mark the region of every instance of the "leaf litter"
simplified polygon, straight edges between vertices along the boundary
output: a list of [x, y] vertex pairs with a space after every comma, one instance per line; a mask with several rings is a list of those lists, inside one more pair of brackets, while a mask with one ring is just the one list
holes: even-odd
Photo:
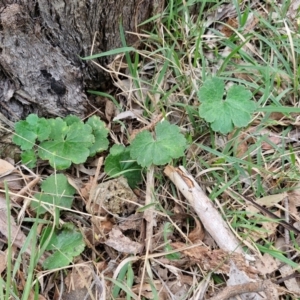
[[[89, 210], [85, 205], [90, 197], [90, 190], [94, 181], [109, 183], [115, 179], [105, 177], [114, 175], [95, 171], [95, 165], [90, 162], [84, 165], [85, 170], [92, 169], [92, 174], [75, 166], [69, 175], [75, 179], [78, 186], [77, 191], [82, 190], [83, 200], [78, 195], [74, 205], [75, 211], [65, 211], [62, 218], [70, 219], [88, 234], [84, 237], [89, 240], [90, 245], [84, 254], [94, 262], [93, 269], [94, 276], [101, 277], [102, 272], [111, 278], [118, 279], [124, 270], [118, 269], [131, 253], [135, 260], [133, 264], [134, 280], [131, 290], [138, 296], [143, 296], [149, 299], [191, 299], [197, 293], [207, 299], [220, 289], [226, 292], [226, 281], [233, 273], [242, 271], [258, 280], [257, 274], [271, 276], [280, 270], [286, 290], [282, 293], [297, 294], [297, 279], [291, 280], [292, 284], [284, 277], [294, 273], [294, 268], [280, 268], [280, 261], [267, 253], [262, 254], [254, 250], [249, 244], [254, 240], [260, 241], [267, 238], [279, 240], [278, 234], [282, 231], [280, 223], [272, 222], [272, 228], [267, 228], [268, 233], [254, 234], [255, 230], [247, 231], [242, 228], [235, 227], [227, 230], [246, 234], [242, 241], [251, 248], [256, 260], [254, 263], [232, 249], [227, 249], [228, 243], [218, 247], [214, 243], [223, 237], [221, 224], [216, 227], [213, 242], [208, 242], [212, 237], [207, 232], [207, 227], [200, 224], [198, 220], [185, 213], [197, 210], [180, 194], [181, 189], [161, 181], [162, 169], [153, 179], [150, 204], [145, 205], [145, 183], [139, 184], [137, 189], [132, 184], [128, 187], [135, 196], [117, 196], [118, 203], [108, 207], [101, 204], [104, 200], [97, 201], [98, 197], [91, 197], [100, 208]], [[213, 184], [212, 189], [204, 184], [204, 194], [214, 192], [214, 179], [210, 174], [218, 168], [226, 171], [226, 163], [223, 157], [235, 157], [254, 161], [267, 158], [262, 169], [254, 168], [240, 175], [243, 180], [244, 193], [261, 205], [282, 217], [284, 198], [289, 197], [291, 213], [298, 219], [297, 189], [286, 193], [275, 192], [279, 186], [292, 187], [289, 181], [299, 178], [298, 157], [295, 157], [294, 169], [290, 169], [291, 163], [284, 162], [273, 154], [280, 148], [284, 149], [290, 142], [297, 146], [297, 131], [292, 139], [282, 134], [285, 127], [298, 125], [297, 116], [290, 114], [277, 117], [265, 128], [260, 128], [260, 119], [252, 121], [248, 114], [239, 124], [246, 126], [250, 121], [251, 127], [225, 137], [225, 143], [218, 143], [216, 151], [224, 151], [224, 156], [215, 156], [194, 142], [187, 165], [189, 173], [181, 173], [189, 191], [192, 187], [190, 174], [197, 175], [197, 181], [204, 179]], [[112, 141], [128, 145], [130, 135], [137, 131], [142, 133], [146, 124], [155, 124], [151, 129], [152, 144], [155, 138], [152, 131], [156, 124], [154, 116], [147, 119], [142, 113], [135, 118], [134, 111], [150, 113], [145, 104], [150, 98], [156, 110], [160, 110], [157, 106], [163, 95], [159, 93], [167, 91], [176, 85], [180, 87], [178, 78], [170, 73], [157, 85], [156, 95], [151, 95], [152, 83], [148, 83], [157, 69], [162, 70], [163, 58], [158, 56], [156, 67], [151, 58], [144, 65], [151, 63], [151, 68], [141, 68], [145, 83], [137, 87], [132, 80], [119, 78], [120, 70], [116, 63], [127, 69], [121, 54], [110, 67], [118, 92], [117, 98], [122, 105], [126, 114], [119, 113], [117, 108], [109, 104], [105, 110], [105, 115]], [[187, 95], [180, 91], [170, 95], [167, 111], [168, 119], [180, 125], [182, 132], [190, 133], [192, 118], [188, 118], [185, 113], [178, 112], [177, 102], [185, 105], [196, 104], [193, 108], [198, 109], [198, 100], [194, 93]], [[223, 26], [213, 28], [228, 36], [233, 36], [240, 26], [235, 7], [231, 4], [225, 4], [222, 10], [206, 13], [206, 27], [229, 18], [226, 23], [230, 31], [225, 30]], [[221, 201], [221, 205], [216, 204], [219, 216], [228, 214], [231, 207], [242, 212], [247, 211], [252, 203], [240, 204], [233, 194], [227, 193], [228, 189], [215, 200]], [[228, 46], [218, 58], [217, 68], [207, 47], [204, 51], [204, 60], [214, 76], [232, 50]], [[197, 80], [202, 76], [201, 67], [195, 63], [194, 67], [187, 62], [183, 68], [189, 72], [191, 81], [199, 89], [202, 85]], [[261, 286], [256, 286], [256, 290], [251, 286], [237, 280], [230, 284], [239, 285], [249, 288], [245, 292], [257, 293], [262, 291], [270, 296], [273, 284], [264, 282]], [[241, 47], [249, 55], [257, 55], [260, 64], [264, 59], [256, 44], [250, 41]], [[218, 47], [220, 39], [210, 27], [207, 32], [206, 42], [212, 49]], [[150, 215], [158, 226], [152, 227], [153, 232], [147, 237], [147, 214], [142, 214], [150, 208], [154, 209]], [[214, 128], [226, 134], [233, 128], [235, 113], [231, 113], [233, 119], [225, 121], [226, 127], [216, 124]], [[250, 32], [261, 25], [259, 18], [253, 17], [240, 34]], [[235, 78], [253, 81], [258, 74], [254, 69], [253, 72], [236, 72]], [[259, 180], [266, 194], [252, 194], [251, 187]], [[199, 141], [206, 147], [210, 144], [211, 138], [202, 132]], [[279, 74], [283, 85], [291, 81], [283, 69]], [[98, 285], [110, 292], [114, 285], [107, 280]], [[232, 290], [227, 290], [227, 294], [220, 294], [212, 299], [225, 299], [229, 294], [233, 297]], [[163, 224], [169, 221], [173, 230], [166, 234]], [[122, 209], [128, 204], [124, 198], [136, 204], [133, 209]], [[296, 6], [294, 1], [288, 13], [295, 16]], [[224, 274], [215, 280], [209, 280], [212, 269], [215, 275]], [[147, 252], [147, 238], [151, 238], [152, 251]], [[125, 126], [113, 124], [114, 117], [124, 122]], [[226, 152], [230, 142], [236, 155]], [[180, 254], [179, 258], [171, 259], [166, 256], [175, 253]], [[240, 57], [236, 57], [236, 63], [242, 65], [246, 62]], [[136, 150], [137, 158], [147, 148]], [[169, 143], [176, 144], [177, 139], [175, 134]], [[209, 164], [199, 165], [198, 157]], [[97, 268], [96, 260], [101, 260], [102, 267]], [[193, 272], [198, 264], [202, 264], [203, 268]], [[32, 191], [28, 190], [23, 195], [33, 196]], [[258, 221], [259, 228], [264, 227], [264, 221]], [[282, 245], [288, 244], [292, 249], [292, 244], [286, 239]], [[241, 240], [238, 239], [236, 249], [240, 249]], [[125, 292], [121, 291], [119, 297], [125, 299]], [[76, 269], [76, 263], [82, 263], [75, 260], [72, 272]], [[262, 92], [257, 90], [256, 101]], [[92, 277], [88, 275], [86, 280], [89, 284]], [[112, 190], [119, 190], [114, 182]], [[10, 190], [18, 191], [20, 187], [16, 186]], [[148, 165], [153, 162], [144, 160], [144, 164]], [[215, 140], [224, 136], [216, 134]], [[244, 273], [239, 277], [247, 280]], [[167, 245], [171, 246], [171, 250], [165, 250]], [[255, 214], [264, 214], [256, 209]], [[204, 278], [208, 278], [210, 285], [205, 282]], [[125, 169], [120, 167], [117, 171], [121, 172]], [[74, 213], [81, 217], [74, 219]], [[237, 184], [231, 188], [238, 190]], [[229, 198], [233, 202], [227, 206]], [[183, 214], [185, 218], [175, 218]], [[270, 299], [278, 299], [275, 294]], [[248, 95], [243, 94], [245, 99], [249, 99]], [[250, 220], [256, 216], [247, 216]], [[255, 7], [257, 0], [250, 7]], [[250, 104], [249, 111], [254, 110]], [[100, 195], [105, 198], [103, 190]], [[86, 209], [87, 214], [80, 213]], [[223, 176], [226, 185], [227, 177]], [[210, 222], [216, 222], [211, 217]], [[108, 261], [113, 267], [108, 267]], [[121, 208], [114, 210], [114, 206]], [[144, 276], [141, 272], [145, 268]], [[233, 71], [228, 67], [228, 72]]]

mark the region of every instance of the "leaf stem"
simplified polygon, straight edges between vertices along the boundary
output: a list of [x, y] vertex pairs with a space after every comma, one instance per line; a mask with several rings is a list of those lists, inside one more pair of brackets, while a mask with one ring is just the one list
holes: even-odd
[[[149, 253], [152, 252], [152, 244], [153, 228], [155, 221], [154, 209], [153, 205], [149, 205], [152, 203], [152, 199], [154, 188], [154, 165], [153, 164], [147, 169], [146, 192], [145, 207], [150, 206], [145, 210], [144, 214], [144, 218], [146, 221], [146, 240], [145, 238], [146, 246], [146, 252], [144, 264], [142, 273], [142, 277], [141, 282], [144, 282], [145, 273], [148, 260]], [[142, 284], [141, 287], [139, 291], [139, 298], [140, 298], [142, 291]]]

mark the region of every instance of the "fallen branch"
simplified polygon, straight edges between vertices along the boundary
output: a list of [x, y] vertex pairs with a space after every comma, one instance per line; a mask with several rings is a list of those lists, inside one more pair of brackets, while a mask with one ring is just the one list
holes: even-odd
[[251, 282], [239, 285], [229, 286], [223, 289], [223, 291], [221, 292], [216, 296], [209, 299], [207, 300], [225, 300], [238, 295], [251, 292], [265, 292], [266, 296], [266, 299], [278, 299], [278, 294], [276, 289], [273, 284], [270, 280], [263, 280], [265, 281], [261, 281]]
[[[153, 228], [156, 224], [156, 218], [153, 205], [152, 207], [151, 205], [153, 202], [154, 180], [154, 166], [152, 165], [148, 168], [147, 173], [147, 177], [146, 196], [145, 205], [150, 207], [148, 207], [144, 212], [144, 218], [146, 221], [146, 237], [145, 241], [146, 249], [146, 254], [143, 268], [141, 278], [141, 282], [143, 283], [145, 278], [147, 263], [148, 265], [148, 256], [152, 251]], [[139, 300], [141, 297], [143, 284], [140, 285], [139, 294]]]
[[167, 166], [164, 171], [165, 173], [177, 187], [189, 202], [196, 212], [205, 228], [213, 238], [221, 249], [234, 252], [243, 253], [242, 247], [239, 242], [231, 231], [227, 224], [213, 205], [211, 200], [207, 197], [195, 180], [193, 178], [183, 167], [175, 168], [171, 166]]
[[[244, 254], [243, 250], [239, 242], [236, 238], [211, 201], [205, 194], [191, 175], [186, 171], [184, 167], [175, 168], [171, 166], [167, 166], [164, 171], [164, 172], [170, 179], [189, 202], [194, 209], [206, 230], [212, 237], [221, 249], [230, 252], [240, 253]], [[263, 285], [263, 281], [251, 279], [246, 273], [237, 267], [233, 259], [229, 259], [230, 269], [228, 276], [230, 277], [227, 283], [233, 291], [238, 286], [242, 286], [246, 287], [242, 291], [241, 299], [251, 299], [255, 300], [266, 299], [255, 292], [266, 290], [261, 288]], [[253, 284], [260, 288], [253, 291], [248, 289], [251, 284]], [[212, 298], [213, 300], [222, 299], [228, 299], [223, 296], [220, 298]], [[272, 296], [272, 298], [267, 298], [276, 300], [279, 297]], [[248, 263], [245, 256], [245, 263]]]

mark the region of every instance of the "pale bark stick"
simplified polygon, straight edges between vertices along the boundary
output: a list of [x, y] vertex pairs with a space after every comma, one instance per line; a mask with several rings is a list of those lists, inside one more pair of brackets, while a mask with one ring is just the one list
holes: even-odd
[[18, 194], [12, 197], [12, 201], [14, 202], [18, 202], [21, 198], [24, 198], [25, 200], [21, 209], [19, 213], [17, 218], [18, 222], [18, 224], [21, 224], [25, 215], [25, 212], [31, 201], [29, 198], [21, 197], [24, 196], [27, 191], [31, 189], [40, 181], [40, 177], [38, 176], [20, 190]]
[[270, 280], [263, 280], [265, 281], [250, 282], [246, 284], [231, 286], [229, 286], [226, 288], [216, 296], [209, 299], [210, 300], [226, 300], [230, 298], [244, 293], [255, 292], [260, 292], [264, 291], [266, 293], [267, 299], [272, 300], [270, 299], [274, 300], [278, 299], [278, 295], [277, 291]]
[[[239, 242], [231, 231], [229, 227], [212, 203], [212, 201], [208, 198], [194, 179], [191, 174], [186, 171], [184, 167], [175, 168], [171, 166], [167, 166], [164, 171], [164, 172], [170, 179], [189, 202], [194, 209], [208, 233], [212, 236], [220, 248], [229, 252], [236, 252], [244, 254], [243, 250]], [[259, 282], [259, 278], [256, 280], [250, 279], [248, 275], [237, 267], [233, 260], [230, 260], [230, 266], [229, 279], [227, 283], [230, 286], [234, 286], [238, 284], [248, 284], [251, 282]], [[249, 299], [257, 300], [264, 299], [262, 296], [256, 293], [251, 293], [251, 290], [242, 292], [245, 294], [240, 295], [240, 298], [244, 300]]]
[[146, 245], [148, 245], [148, 249], [147, 250], [148, 252], [152, 252], [152, 243], [153, 231], [153, 227], [156, 223], [155, 214], [153, 205], [151, 205], [153, 201], [154, 185], [154, 166], [150, 166], [147, 171], [146, 193], [145, 206], [150, 206], [145, 210], [144, 214], [144, 218], [147, 222], [146, 227]]
[[184, 196], [189, 202], [195, 210], [207, 232], [211, 235], [221, 249], [231, 252], [231, 251], [241, 253], [243, 253], [242, 247], [240, 246], [239, 242], [231, 231], [229, 227], [212, 203], [212, 202], [205, 194], [197, 183], [193, 178], [183, 167], [175, 168], [171, 166], [167, 166], [164, 171], [165, 173], [177, 187]]
[[153, 230], [153, 226], [156, 225], [156, 221], [154, 207], [151, 205], [153, 201], [154, 185], [154, 166], [152, 165], [148, 168], [147, 172], [146, 193], [145, 206], [149, 205], [149, 207], [145, 210], [144, 214], [144, 218], [146, 221], [146, 238], [145, 240], [146, 252], [143, 269], [142, 272], [140, 289], [139, 290], [139, 299], [141, 299], [143, 283], [144, 283], [145, 275], [149, 257], [149, 253], [152, 252], [152, 244]]

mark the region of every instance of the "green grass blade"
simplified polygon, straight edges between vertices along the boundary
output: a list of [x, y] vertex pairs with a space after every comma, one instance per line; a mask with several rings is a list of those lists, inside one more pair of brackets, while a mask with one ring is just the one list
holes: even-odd
[[97, 54], [81, 58], [83, 60], [89, 60], [98, 58], [102, 57], [115, 55], [123, 53], [127, 53], [132, 51], [136, 51], [135, 48], [131, 47], [121, 47], [123, 48], [119, 48], [111, 50]]
[[7, 300], [11, 297], [10, 292], [12, 285], [12, 247], [11, 228], [11, 224], [10, 219], [11, 221], [10, 201], [8, 186], [6, 181], [4, 181], [5, 193], [6, 202], [7, 210], [7, 230], [8, 234], [7, 239], [8, 240], [7, 244], [7, 258], [6, 277], [5, 298], [3, 299]]
[[294, 268], [296, 269], [294, 270], [299, 270], [299, 264], [296, 263], [284, 256], [280, 251], [267, 248], [267, 247], [258, 244], [256, 245], [259, 250], [264, 253], [267, 253], [273, 257], [277, 259], [285, 264], [286, 264]]
[[114, 97], [109, 94], [102, 92], [98, 91], [88, 90], [87, 92], [91, 94], [92, 94], [108, 98], [111, 100], [112, 100], [112, 101], [117, 108], [121, 110], [121, 106], [120, 105]]
[[[28, 271], [27, 278], [23, 293], [22, 298], [22, 300], [26, 300], [29, 299], [29, 296], [32, 289], [32, 284], [34, 279], [35, 269], [35, 268], [37, 264], [36, 246], [35, 246], [37, 242], [37, 236], [38, 235], [34, 234], [32, 236], [31, 253], [29, 266]], [[31, 230], [33, 230], [36, 234], [37, 230], [37, 223], [36, 223]]]
[[300, 107], [293, 107], [277, 106], [264, 106], [266, 107], [261, 107], [257, 109], [257, 111], [266, 112], [273, 112], [290, 113], [300, 113]]

